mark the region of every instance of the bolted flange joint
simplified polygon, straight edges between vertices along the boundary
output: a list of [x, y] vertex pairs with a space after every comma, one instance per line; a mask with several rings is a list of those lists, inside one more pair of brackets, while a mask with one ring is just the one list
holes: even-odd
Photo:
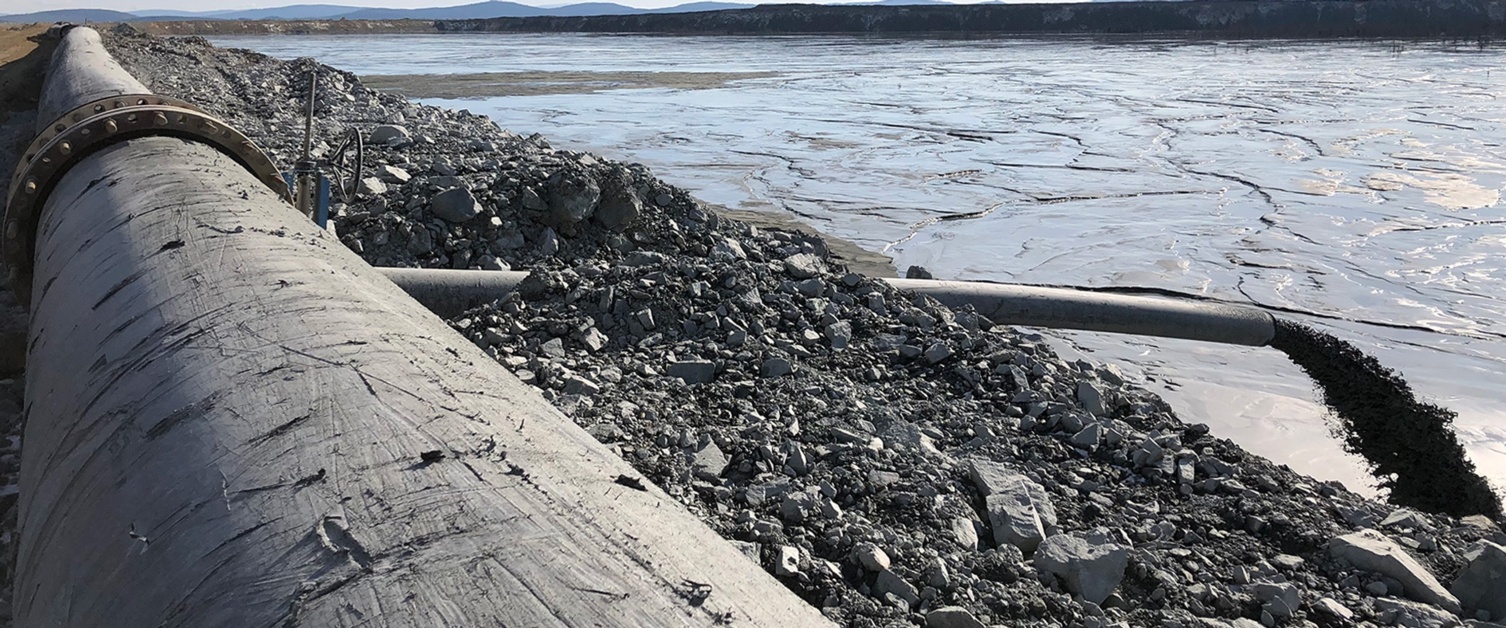
[[113, 96], [85, 104], [60, 117], [40, 133], [26, 149], [11, 182], [0, 240], [0, 257], [7, 267], [9, 282], [23, 307], [30, 306], [32, 269], [37, 220], [47, 198], [57, 183], [74, 164], [104, 147], [130, 139], [146, 136], [172, 136], [208, 144], [234, 159], [281, 198], [289, 199], [289, 191], [278, 169], [268, 156], [247, 137], [224, 122], [180, 99], [152, 94], [132, 94]]

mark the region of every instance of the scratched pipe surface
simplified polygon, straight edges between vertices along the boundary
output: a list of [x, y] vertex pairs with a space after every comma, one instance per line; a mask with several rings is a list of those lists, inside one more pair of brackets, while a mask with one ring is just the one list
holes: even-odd
[[38, 235], [27, 382], [28, 416], [22, 465], [15, 612], [17, 626], [506, 626], [818, 625], [825, 619], [440, 320], [266, 189], [231, 159], [200, 143], [150, 136], [114, 145], [84, 159], [64, 176], [44, 207]]

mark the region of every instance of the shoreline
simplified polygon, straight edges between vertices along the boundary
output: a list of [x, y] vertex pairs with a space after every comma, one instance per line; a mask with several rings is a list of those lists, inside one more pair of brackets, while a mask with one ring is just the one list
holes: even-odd
[[629, 71], [606, 72], [552, 71], [513, 72], [462, 73], [442, 75], [370, 75], [361, 77], [363, 83], [375, 89], [401, 94], [410, 98], [475, 99], [503, 96], [521, 96], [588, 93], [627, 89], [716, 89], [734, 81], [777, 77], [776, 72], [651, 72]]

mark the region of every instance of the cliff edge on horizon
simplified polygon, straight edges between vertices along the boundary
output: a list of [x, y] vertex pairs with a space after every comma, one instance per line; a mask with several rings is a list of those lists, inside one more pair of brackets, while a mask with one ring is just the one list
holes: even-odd
[[450, 32], [580, 32], [760, 35], [769, 34], [898, 34], [953, 33], [967, 35], [1004, 34], [1096, 34], [1191, 33], [1236, 37], [1351, 38], [1433, 37], [1479, 39], [1506, 35], [1506, 3], [1499, 0], [1323, 0], [1299, 2], [1272, 0], [1219, 0], [1213, 1], [891, 6], [765, 5], [747, 9], [689, 13], [562, 17], [542, 17], [441, 21], [435, 23], [438, 30]]

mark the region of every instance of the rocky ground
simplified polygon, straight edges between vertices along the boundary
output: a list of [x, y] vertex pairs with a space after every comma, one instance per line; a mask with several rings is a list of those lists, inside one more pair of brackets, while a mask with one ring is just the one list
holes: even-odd
[[[24, 384], [21, 377], [24, 360], [27, 317], [0, 272], [0, 582], [6, 586], [0, 586], [0, 626], [10, 626], [11, 586], [14, 548], [13, 541], [19, 491], [18, 482]], [[0, 25], [0, 171], [4, 185], [8, 188], [17, 156], [34, 135], [36, 102], [39, 83], [52, 48], [51, 42], [43, 36], [49, 28], [42, 25]]]
[[311, 70], [321, 76], [317, 107], [321, 138], [353, 125], [367, 133], [371, 175], [334, 222], [343, 242], [375, 265], [531, 270], [530, 278], [512, 297], [453, 319], [452, 324], [812, 604], [843, 626], [1035, 626], [1456, 625], [1506, 619], [1506, 537], [1489, 518], [1433, 516], [1378, 503], [1255, 457], [1200, 425], [1188, 425], [1109, 365], [1059, 359], [1043, 338], [907, 296], [845, 269], [817, 237], [754, 227], [722, 216], [638, 166], [553, 148], [541, 137], [509, 134], [484, 117], [418, 105], [364, 88], [352, 75], [307, 61], [284, 62], [247, 52], [216, 49], [199, 39], [162, 40], [119, 31], [106, 40], [123, 64], [154, 91], [187, 99], [226, 119], [290, 164], [301, 141], [303, 94]]

